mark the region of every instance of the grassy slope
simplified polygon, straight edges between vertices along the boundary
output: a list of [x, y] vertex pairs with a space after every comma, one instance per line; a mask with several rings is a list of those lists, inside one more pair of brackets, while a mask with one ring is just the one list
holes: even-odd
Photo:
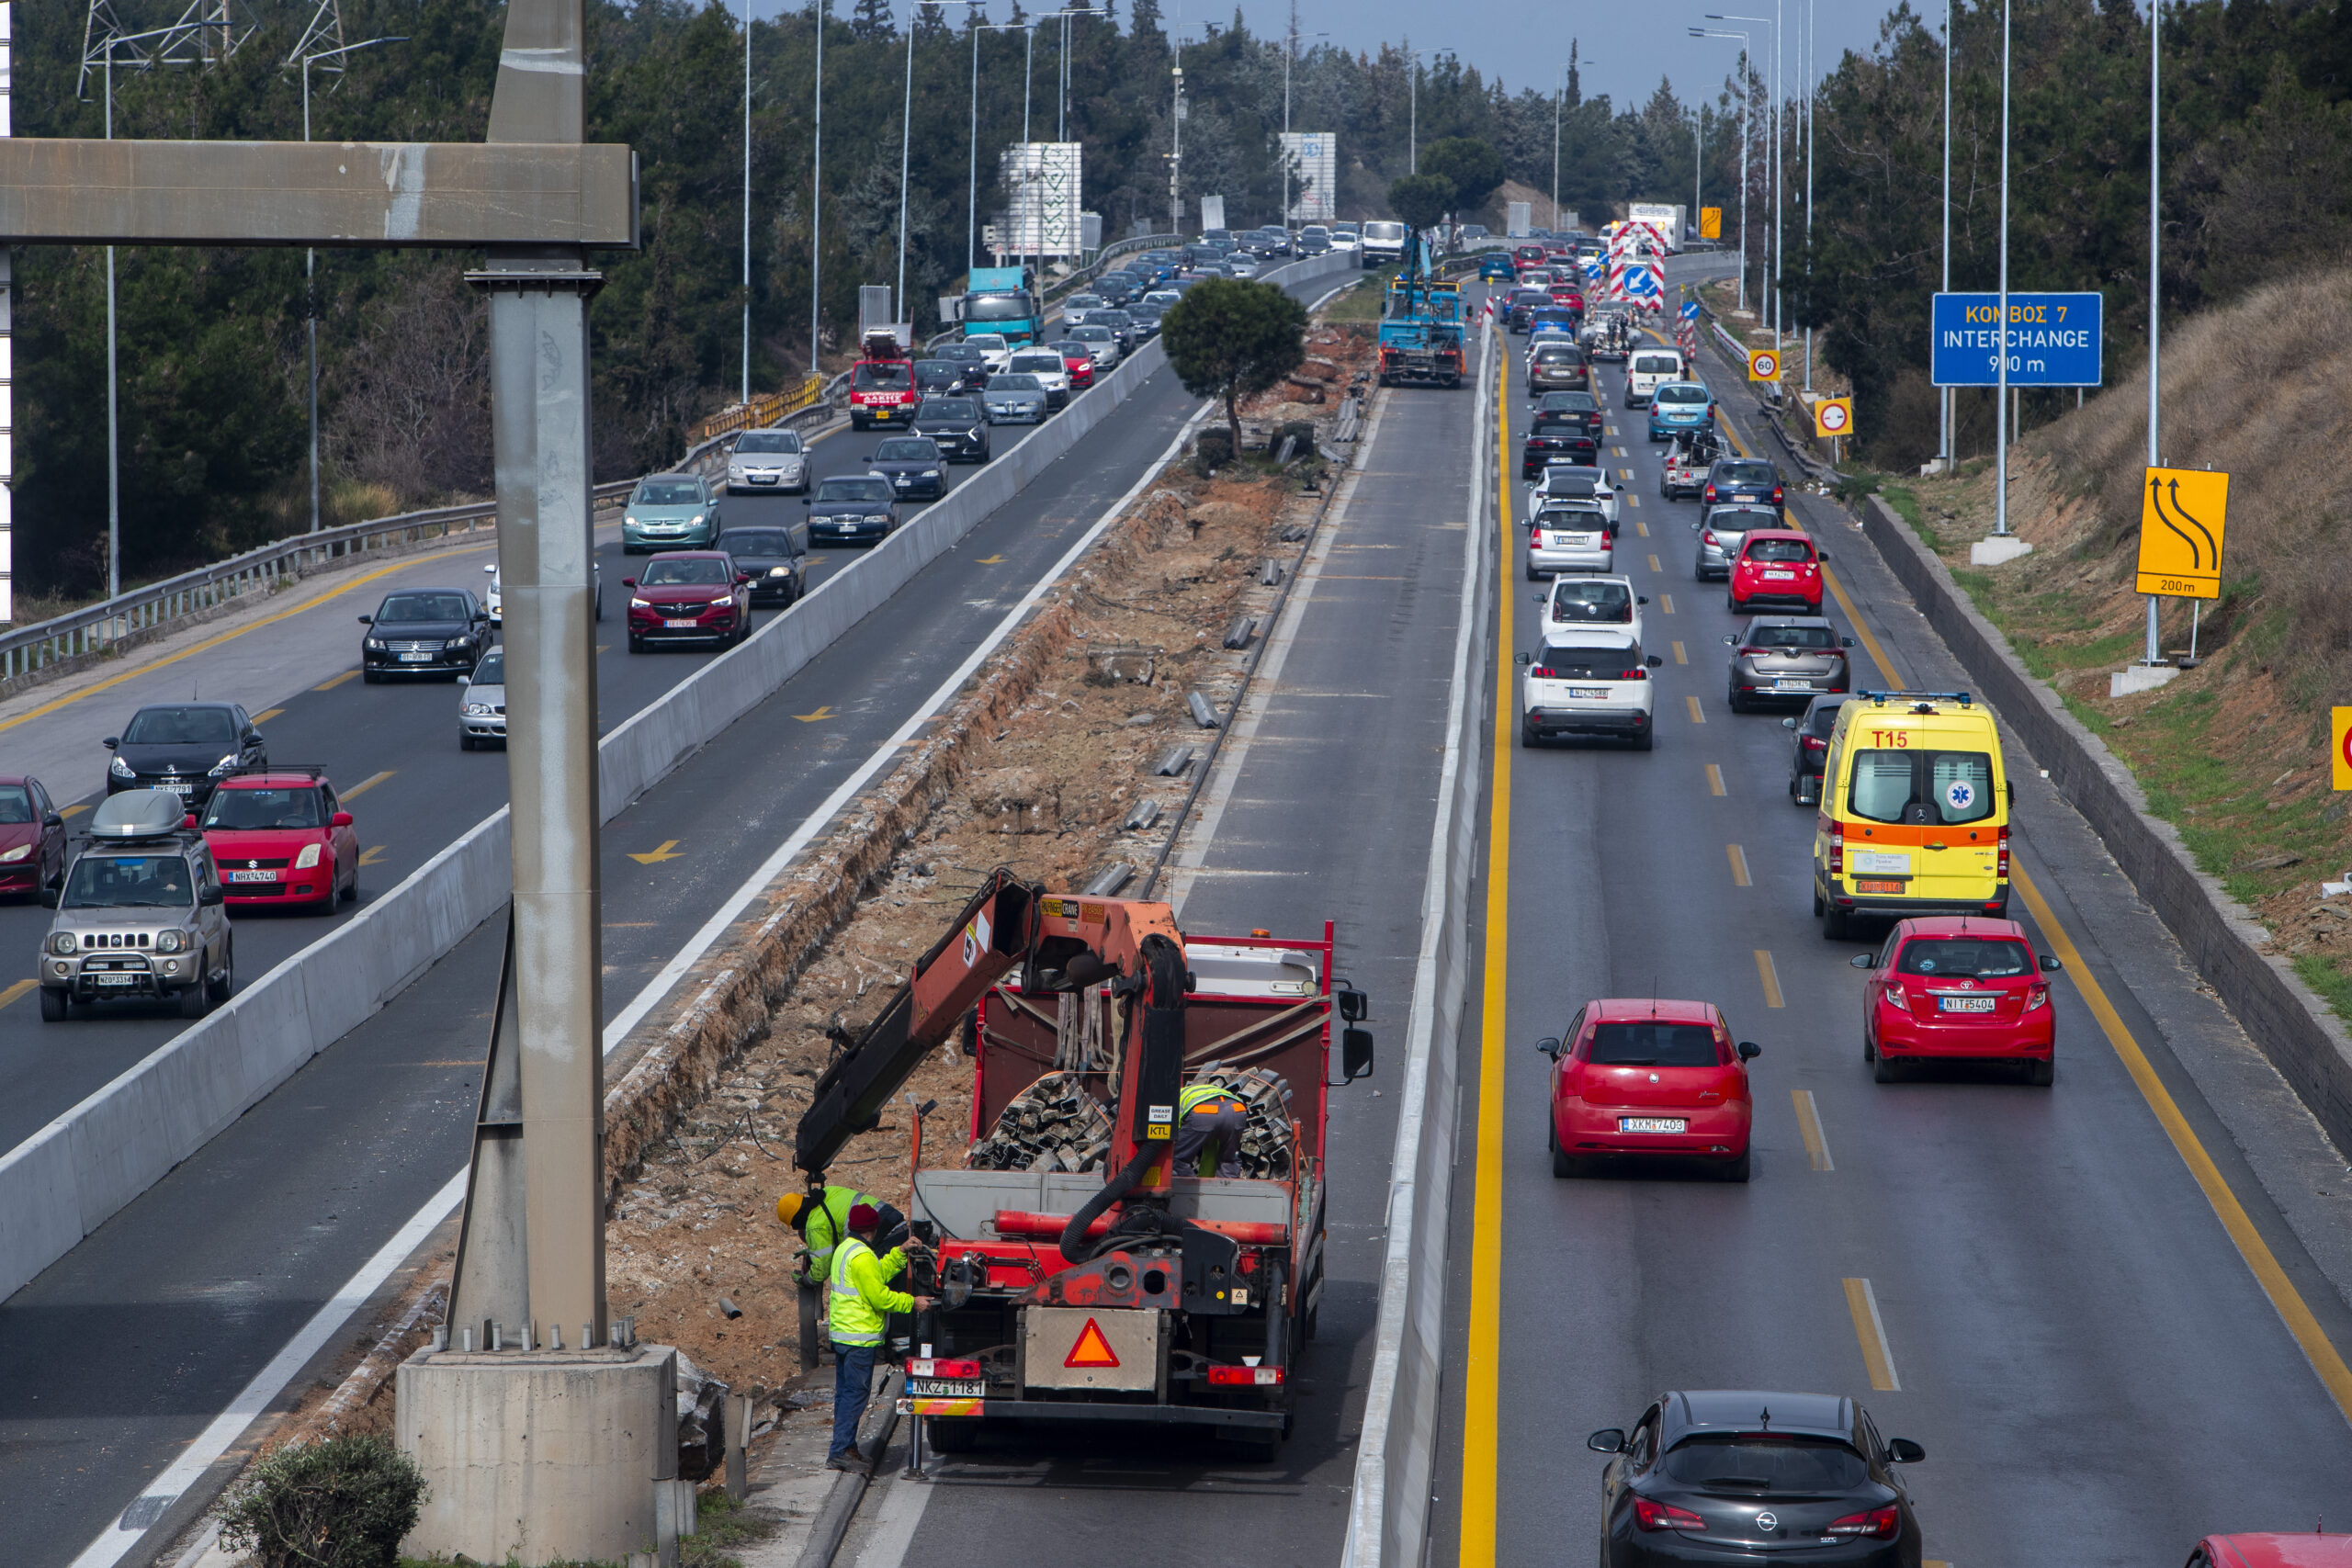
[[[1993, 501], [1989, 462], [1970, 462], [1953, 478], [1904, 481], [1883, 491], [2038, 674], [2133, 770], [2155, 813], [2177, 826], [2200, 865], [2256, 913], [2305, 980], [2352, 1021], [2352, 900], [2320, 900], [2316, 884], [2352, 866], [2352, 796], [2332, 794], [2327, 755], [2330, 703], [2352, 701], [2352, 559], [2346, 558], [2352, 495], [2339, 475], [2352, 375], [2352, 271], [2331, 271], [2267, 289], [2177, 328], [2165, 354], [2165, 463], [2232, 473], [2223, 598], [2204, 607], [2197, 642], [2203, 663], [2154, 694], [2110, 700], [2107, 675], [2139, 656], [2144, 602], [2132, 590], [2145, 445], [2145, 378], [2138, 375], [2026, 440], [2011, 471], [2010, 520], [2036, 553], [1991, 570], [1969, 567], [1967, 546], [1989, 531]], [[2188, 649], [2190, 607], [2166, 600], [2159, 639], [2167, 655]]]

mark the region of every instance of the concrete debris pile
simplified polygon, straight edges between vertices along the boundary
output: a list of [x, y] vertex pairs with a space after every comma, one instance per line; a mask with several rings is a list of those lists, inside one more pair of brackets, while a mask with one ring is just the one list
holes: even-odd
[[1248, 1115], [1239, 1158], [1240, 1175], [1247, 1179], [1284, 1179], [1291, 1175], [1294, 1145], [1291, 1089], [1284, 1077], [1265, 1068], [1242, 1068], [1212, 1062], [1191, 1077], [1193, 1082], [1216, 1084], [1244, 1102]]
[[1108, 1155], [1113, 1127], [1109, 1113], [1084, 1088], [1080, 1073], [1055, 1072], [1045, 1074], [1008, 1102], [991, 1133], [970, 1147], [966, 1163], [970, 1168], [1037, 1171], [1100, 1169]]

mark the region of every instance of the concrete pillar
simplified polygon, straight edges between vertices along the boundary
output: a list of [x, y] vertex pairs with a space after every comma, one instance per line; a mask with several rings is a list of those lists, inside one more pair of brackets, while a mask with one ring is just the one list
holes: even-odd
[[641, 1345], [624, 1349], [510, 1351], [420, 1350], [397, 1371], [396, 1438], [401, 1450], [417, 1464], [430, 1488], [417, 1524], [402, 1545], [405, 1554], [537, 1565], [559, 1560], [619, 1562], [640, 1551], [674, 1562], [676, 1526], [683, 1522], [676, 1494], [676, 1352], [666, 1346]]

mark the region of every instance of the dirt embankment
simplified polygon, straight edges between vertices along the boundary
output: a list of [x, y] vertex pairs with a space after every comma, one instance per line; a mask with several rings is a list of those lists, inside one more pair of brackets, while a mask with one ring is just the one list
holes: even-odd
[[[2132, 768], [2157, 814], [2176, 824], [2200, 863], [2257, 913], [2306, 981], [2352, 1018], [2352, 899], [2322, 899], [2318, 885], [2352, 866], [2352, 799], [2330, 790], [2328, 708], [2352, 690], [2352, 495], [2335, 476], [2352, 410], [2352, 271], [2334, 270], [2272, 286], [2175, 328], [2163, 351], [2164, 464], [2231, 474], [2222, 596], [2194, 614], [2197, 664], [2154, 693], [2110, 699], [2108, 676], [2142, 655], [2145, 601], [2134, 590], [2148, 407], [2144, 371], [2111, 388], [2012, 451], [2009, 514], [2013, 530], [2035, 546], [2033, 554], [1988, 570], [1970, 568], [1967, 547], [1991, 531], [1995, 501], [1989, 462], [1971, 461], [1952, 479], [1903, 479], [1886, 492], [2040, 676]], [[2160, 649], [2185, 662], [2193, 640], [2190, 602], [2162, 601]]]

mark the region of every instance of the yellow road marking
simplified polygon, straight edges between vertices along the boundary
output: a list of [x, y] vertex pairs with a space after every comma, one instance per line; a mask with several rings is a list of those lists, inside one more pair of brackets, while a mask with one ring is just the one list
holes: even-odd
[[683, 857], [674, 852], [679, 840], [665, 840], [653, 852], [630, 853], [628, 857], [640, 863], [650, 865]]
[[[1621, 474], [1626, 482], [1631, 483], [1634, 478], [1630, 468], [1621, 468]], [[1618, 455], [1623, 455], [1621, 451]]]
[[1622, 446], [1612, 447], [1613, 455], [1623, 457], [1627, 455]]
[[[1490, 1568], [1495, 1562], [1499, 1377], [1499, 1303], [1503, 1259], [1500, 1224], [1487, 1224], [1473, 1227], [1460, 1486], [1461, 1506], [1456, 1562], [1464, 1568]], [[1484, 990], [1474, 1169], [1475, 1212], [1491, 1216], [1498, 1213], [1502, 1167], [1505, 1036], [1508, 982], [1511, 727], [1509, 704], [1496, 704], [1490, 808]], [[1513, 671], [1515, 594], [1498, 594], [1498, 690], [1509, 691]], [[1498, 473], [1510, 474], [1507, 359], [1499, 366], [1497, 407]], [[1502, 545], [1507, 552], [1512, 536], [1508, 481], [1499, 486], [1498, 517]]]
[[1883, 1392], [1901, 1391], [1871, 1285], [1866, 1278], [1844, 1278], [1844, 1292], [1872, 1388]]
[[808, 714], [795, 715], [797, 720], [806, 723], [820, 721], [834, 716], [834, 710], [829, 705], [821, 705], [819, 709]]
[[254, 722], [257, 725], [281, 716], [285, 710], [281, 707], [272, 707], [254, 716]]
[[347, 802], [393, 776], [397, 770], [388, 770], [378, 773], [342, 793], [341, 799]]
[[1653, 552], [1647, 556], [1648, 569], [1654, 573], [1661, 571], [1662, 568], [1658, 557]]
[[1777, 975], [1776, 965], [1769, 950], [1754, 949], [1754, 956], [1768, 1009], [1783, 1009], [1784, 1002]]
[[600, 655], [605, 652], [609, 651], [612, 645], [600, 644], [596, 646], [595, 652]]
[[[315, 608], [334, 597], [415, 564], [413, 560], [404, 559], [356, 577], [303, 604], [258, 617], [250, 623], [198, 642], [175, 653], [118, 674], [0, 722], [1, 732], [62, 709], [80, 701], [220, 646], [252, 632]], [[457, 555], [478, 553], [492, 547], [483, 546], [450, 553]]]
[[64, 807], [61, 812], [62, 817], [69, 818], [91, 809], [90, 806], [86, 803], [77, 803]]
[[1645, 524], [1636, 519], [1635, 525], [1639, 537], [1646, 538], [1651, 536]]
[[1672, 597], [1669, 593], [1661, 596], [1662, 614], [1670, 615], [1675, 613]]
[[39, 982], [35, 979], [24, 979], [11, 985], [0, 992], [0, 1008], [4, 1008], [37, 987]]
[[359, 669], [355, 667], [333, 677], [312, 688], [315, 691], [330, 691], [357, 676], [360, 672]]
[[1637, 495], [1629, 494], [1625, 498], [1628, 504], [1638, 509], [1641, 503], [1641, 498]]
[[1834, 1163], [1828, 1152], [1814, 1096], [1810, 1090], [1793, 1089], [1792, 1095], [1802, 1135], [1812, 1168], [1818, 1173], [1834, 1170]]
[[1702, 710], [1698, 698], [1694, 695], [1686, 695], [1686, 702], [1690, 721], [1695, 724], [1702, 724], [1705, 722]]
[[986, 565], [1001, 564], [1007, 558], [1000, 554], [986, 558], [978, 558], [974, 564]]
[[1675, 641], [1670, 644], [1675, 659], [1675, 662], [1679, 665], [1686, 665], [1688, 661], [1684, 645], [1679, 641]]
[[367, 848], [358, 860], [357, 865], [361, 867], [370, 866], [378, 863], [385, 852], [385, 846], [379, 845]]
[[[1726, 846], [1733, 878], [1736, 887], [1748, 887], [1752, 885], [1742, 847], [1735, 843]], [[1711, 784], [1719, 784], [1719, 778], [1711, 778]], [[1714, 793], [1723, 794], [1721, 788], [1717, 787]], [[1713, 765], [1710, 763], [1710, 772], [1713, 772]]]
[[1726, 795], [1725, 784], [1718, 764], [1712, 763], [1705, 764], [1705, 772], [1712, 796], [1722, 797]]
[[2118, 1055], [2275, 1309], [2345, 1417], [2352, 1421], [2352, 1371], [2290, 1280], [2214, 1163], [2031, 878], [2013, 863], [2012, 880]]

